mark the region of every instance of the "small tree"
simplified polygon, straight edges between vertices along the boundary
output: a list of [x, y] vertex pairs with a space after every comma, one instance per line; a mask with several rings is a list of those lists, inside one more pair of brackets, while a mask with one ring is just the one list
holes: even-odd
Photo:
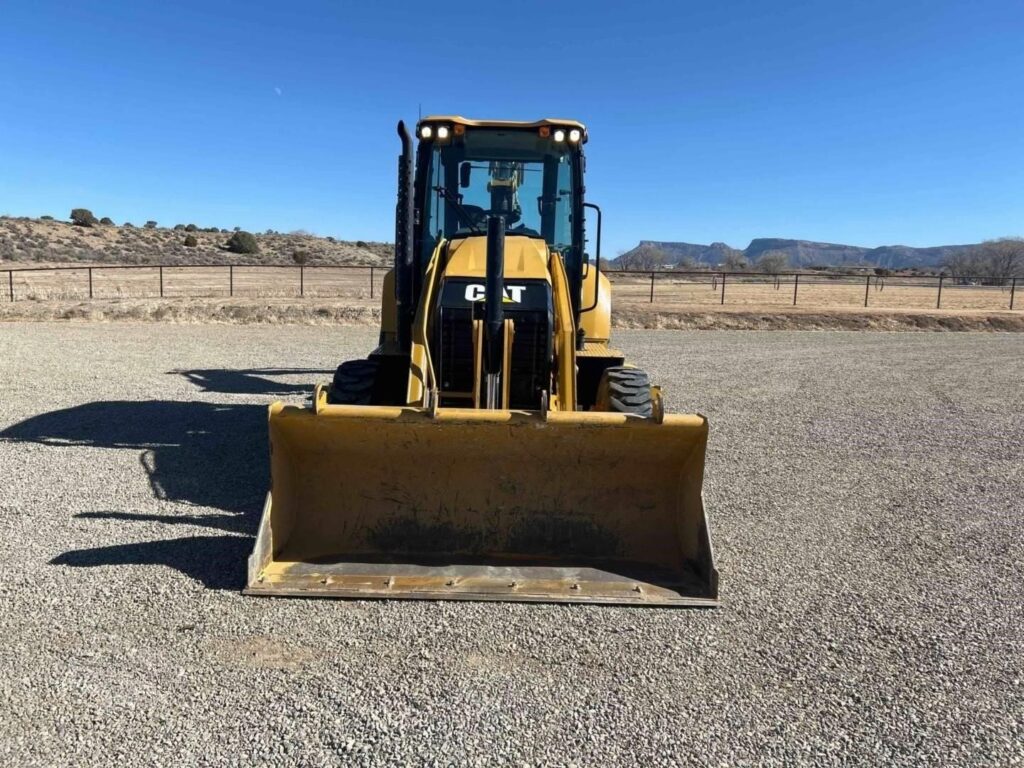
[[199, 228], [194, 224], [190, 223], [184, 227], [185, 231], [192, 232], [198, 231]]
[[46, 221], [53, 221], [54, 217], [50, 215], [42, 215], [39, 219]]
[[144, 227], [146, 229], [155, 229], [157, 226], [157, 222], [153, 220], [149, 220], [145, 222]]
[[733, 251], [727, 254], [723, 263], [726, 270], [734, 272], [746, 270], [748, 263], [745, 255], [740, 251]]
[[770, 250], [763, 253], [757, 261], [757, 268], [762, 272], [773, 275], [777, 275], [784, 271], [789, 264], [789, 260], [788, 256], [785, 252], [776, 250]]
[[253, 254], [258, 253], [259, 249], [255, 236], [248, 232], [242, 231], [238, 231], [233, 234], [226, 243], [226, 246], [231, 252], [241, 254]]
[[134, 225], [130, 222], [125, 222], [122, 226], [122, 228], [127, 229], [133, 229]]
[[90, 210], [82, 208], [76, 208], [71, 210], [70, 219], [74, 225], [85, 227], [93, 227], [99, 222]]
[[109, 217], [101, 217], [99, 224], [107, 226], [113, 226], [114, 224], [113, 220]]
[[664, 250], [646, 242], [628, 252], [620, 255], [617, 260], [620, 267], [624, 270], [649, 271], [662, 269], [668, 260]]
[[295, 250], [292, 255], [293, 261], [298, 265], [305, 265], [309, 260], [310, 255], [308, 251], [299, 249], [301, 250]]
[[982, 247], [967, 249], [955, 252], [943, 259], [942, 266], [946, 270], [961, 283], [969, 283], [985, 275], [988, 270]]
[[184, 224], [177, 224], [173, 226], [173, 230], [176, 231], [184, 231], [186, 228]]
[[189, 233], [184, 239], [183, 243], [185, 247], [189, 247], [192, 248], [198, 246], [198, 241], [195, 235]]
[[1024, 238], [1012, 237], [986, 241], [979, 248], [979, 256], [989, 277], [1000, 278], [1000, 282], [1005, 282], [1008, 278], [1024, 276]]

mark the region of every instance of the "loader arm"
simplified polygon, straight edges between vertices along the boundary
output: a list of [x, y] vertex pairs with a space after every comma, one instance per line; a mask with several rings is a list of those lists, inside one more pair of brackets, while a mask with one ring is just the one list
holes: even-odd
[[419, 303], [412, 329], [412, 348], [410, 358], [410, 371], [406, 402], [411, 405], [425, 406], [427, 395], [435, 385], [436, 379], [430, 352], [429, 340], [432, 316], [431, 307], [440, 274], [440, 256], [446, 248], [447, 242], [442, 239], [434, 249], [426, 270], [423, 300]]

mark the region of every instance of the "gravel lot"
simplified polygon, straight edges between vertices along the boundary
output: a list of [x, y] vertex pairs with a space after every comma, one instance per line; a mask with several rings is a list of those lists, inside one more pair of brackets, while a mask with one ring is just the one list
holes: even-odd
[[0, 557], [7, 567], [0, 593], [0, 765], [470, 765], [1019, 764], [1024, 762], [1024, 502], [1024, 339], [1021, 335], [622, 331], [617, 341], [664, 385], [672, 407], [708, 414], [712, 429], [706, 495], [722, 581], [723, 608], [711, 611], [505, 604], [314, 601], [244, 598], [239, 593], [265, 487], [265, 404], [282, 396], [298, 400], [342, 358], [363, 354], [375, 341], [373, 328], [0, 324]]

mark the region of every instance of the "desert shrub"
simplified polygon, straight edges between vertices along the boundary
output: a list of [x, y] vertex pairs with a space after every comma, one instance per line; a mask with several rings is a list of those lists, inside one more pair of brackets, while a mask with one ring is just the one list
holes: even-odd
[[253, 254], [258, 253], [259, 249], [255, 236], [248, 232], [242, 231], [237, 231], [227, 241], [226, 246], [231, 252], [241, 254]]
[[50, 215], [44, 215], [40, 217], [41, 220], [48, 221], [53, 221], [54, 217]]
[[206, 227], [208, 228], [204, 228], [200, 231], [211, 233], [217, 233], [221, 231], [216, 227]]
[[134, 225], [130, 222], [125, 222], [122, 226], [122, 228], [129, 229], [133, 229]]
[[71, 222], [77, 226], [90, 227], [94, 226], [99, 222], [90, 210], [82, 208], [76, 208], [71, 210], [70, 218]]
[[367, 247], [367, 243], [363, 241], [359, 240], [358, 240], [356, 244], [358, 248], [365, 248]]
[[99, 222], [101, 225], [110, 226], [114, 225], [113, 220], [109, 217], [102, 217]]
[[152, 220], [147, 220], [144, 225], [144, 228], [149, 229], [155, 229], [157, 226], [157, 222]]
[[198, 245], [198, 241], [194, 234], [188, 234], [184, 239], [183, 243], [185, 247], [195, 247]]
[[329, 236], [325, 238], [328, 242], [332, 243], [336, 243], [336, 239], [334, 237], [330, 236]]
[[184, 230], [188, 232], [194, 232], [199, 230], [199, 228], [194, 224], [190, 223], [184, 227]]
[[220, 233], [225, 234], [229, 233], [229, 230], [225, 228], [221, 228], [219, 231]]
[[310, 255], [308, 251], [302, 249], [293, 251], [292, 257], [294, 262], [299, 265], [304, 265], [309, 262]]
[[173, 226], [173, 230], [176, 231], [184, 231], [186, 228], [184, 224], [177, 224]]
[[235, 226], [233, 229], [234, 232], [238, 232], [242, 230], [240, 228], [239, 226]]

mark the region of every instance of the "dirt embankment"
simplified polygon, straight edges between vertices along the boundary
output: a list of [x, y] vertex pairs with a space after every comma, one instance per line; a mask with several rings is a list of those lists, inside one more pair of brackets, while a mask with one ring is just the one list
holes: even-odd
[[[0, 321], [142, 321], [184, 323], [347, 325], [376, 325], [381, 317], [379, 308], [367, 301], [337, 299], [237, 298], [219, 299], [121, 299], [81, 301], [18, 301], [0, 304]], [[662, 311], [625, 306], [613, 312], [613, 325], [619, 328], [699, 330], [851, 330], [876, 331], [1024, 331], [1024, 312], [950, 311], [830, 310], [728, 309], [677, 309]]]
[[739, 309], [676, 309], [669, 311], [624, 308], [613, 313], [613, 323], [616, 327], [627, 328], [698, 330], [819, 330], [913, 331], [1024, 331], [1024, 311], [994, 311], [876, 310], [812, 309], [801, 310], [755, 309], [745, 308]]

